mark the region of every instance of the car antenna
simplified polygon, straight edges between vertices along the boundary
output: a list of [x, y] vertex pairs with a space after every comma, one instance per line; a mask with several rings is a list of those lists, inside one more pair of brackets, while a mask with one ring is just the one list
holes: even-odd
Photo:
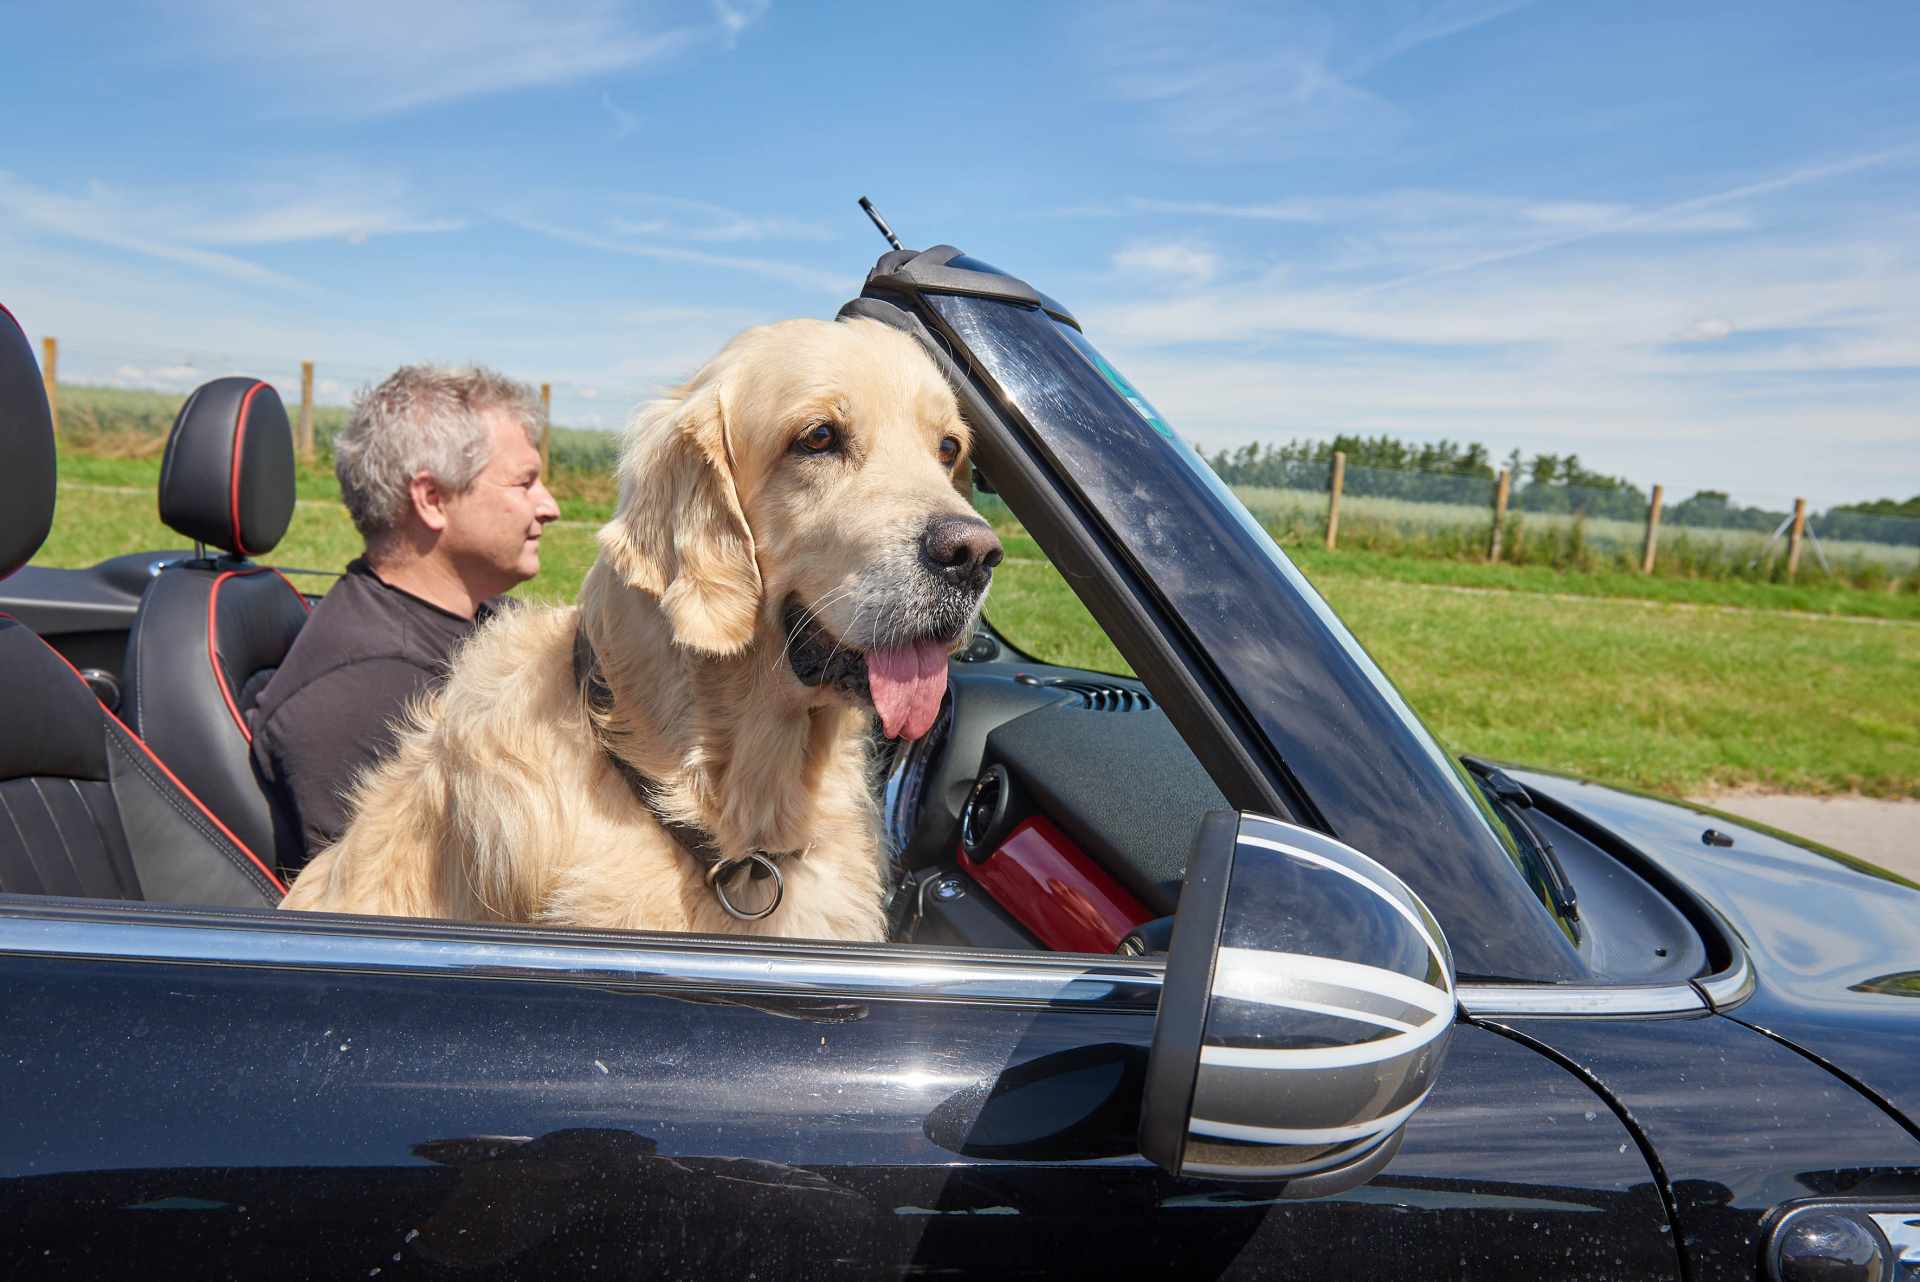
[[869, 198], [863, 195], [857, 200], [860, 206], [892, 248], [897, 251], [903, 249], [903, 245], [882, 216], [877, 212]]

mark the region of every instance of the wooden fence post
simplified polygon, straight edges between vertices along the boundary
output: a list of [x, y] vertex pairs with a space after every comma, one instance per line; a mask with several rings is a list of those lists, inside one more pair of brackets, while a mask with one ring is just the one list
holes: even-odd
[[1791, 582], [1797, 573], [1805, 528], [1806, 502], [1804, 498], [1796, 498], [1789, 538], [1789, 547], [1787, 565], [1787, 578]]
[[1325, 540], [1325, 546], [1330, 551], [1336, 549], [1339, 520], [1339, 513], [1344, 481], [1345, 453], [1336, 450], [1333, 454], [1330, 488], [1330, 499]]
[[43, 350], [42, 369], [45, 392], [49, 407], [52, 425], [56, 439], [59, 434], [59, 421], [57, 397], [57, 379], [58, 339], [47, 335], [43, 340]]
[[543, 477], [550, 477], [551, 441], [552, 426], [551, 419], [551, 383], [541, 383], [540, 390], [543, 424], [543, 431], [541, 441], [541, 465]]
[[304, 360], [301, 364], [301, 404], [298, 422], [297, 445], [301, 461], [311, 463], [314, 458], [313, 412], [314, 362]]
[[1652, 490], [1641, 570], [1643, 574], [1651, 574], [1654, 568], [1663, 497], [1663, 487], [1657, 483]]
[[1507, 510], [1511, 478], [1509, 469], [1503, 468], [1499, 471], [1495, 495], [1493, 525], [1490, 543], [1489, 556], [1490, 562], [1498, 562], [1501, 557], [1504, 521]]

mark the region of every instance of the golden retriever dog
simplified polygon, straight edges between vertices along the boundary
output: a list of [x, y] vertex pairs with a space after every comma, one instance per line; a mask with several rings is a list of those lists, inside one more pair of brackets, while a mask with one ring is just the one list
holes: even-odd
[[[457, 655], [444, 687], [406, 712], [396, 753], [359, 779], [350, 828], [300, 873], [282, 908], [614, 928], [882, 940], [887, 863], [868, 777], [873, 714], [888, 737], [920, 738], [933, 726], [946, 685], [948, 656], [969, 637], [1001, 546], [965, 498], [970, 438], [950, 386], [909, 336], [875, 321], [792, 321], [746, 330], [684, 386], [636, 413], [621, 463], [620, 497], [576, 606], [514, 610], [479, 630]], [[741, 861], [767, 851], [779, 878]], [[698, 847], [727, 859], [712, 879]]]

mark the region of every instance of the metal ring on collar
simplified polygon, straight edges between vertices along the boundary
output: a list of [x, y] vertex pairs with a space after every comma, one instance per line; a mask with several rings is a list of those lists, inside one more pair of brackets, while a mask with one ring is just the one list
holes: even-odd
[[[777, 863], [762, 853], [754, 852], [738, 860], [713, 864], [706, 876], [724, 910], [736, 920], [755, 921], [765, 918], [778, 909], [784, 896], [784, 882]], [[774, 880], [773, 900], [764, 908], [755, 912], [744, 911], [735, 906], [728, 897], [723, 884], [724, 876], [739, 867], [750, 862], [759, 864]]]

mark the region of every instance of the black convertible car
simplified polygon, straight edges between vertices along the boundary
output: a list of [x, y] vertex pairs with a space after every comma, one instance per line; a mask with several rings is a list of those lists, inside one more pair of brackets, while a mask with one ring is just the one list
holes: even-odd
[[[1265, 532], [1050, 297], [950, 247], [886, 253], [844, 311], [912, 333], [946, 370], [974, 427], [979, 480], [1008, 504], [1140, 678], [1048, 666], [987, 628], [957, 661], [935, 730], [887, 759], [882, 809], [896, 857], [895, 940], [885, 945], [557, 931], [279, 913], [271, 824], [246, 772], [246, 710], [303, 621], [305, 602], [263, 564], [292, 510], [285, 414], [265, 384], [221, 379], [182, 411], [162, 474], [161, 513], [195, 550], [130, 554], [87, 570], [19, 569], [0, 588], [0, 917], [0, 1272], [9, 1277], [1215, 1277], [1920, 1279], [1920, 887], [1858, 860], [1695, 808], [1447, 753]], [[0, 316], [0, 574], [27, 563], [52, 520], [54, 459], [44, 399], [23, 334]]]

